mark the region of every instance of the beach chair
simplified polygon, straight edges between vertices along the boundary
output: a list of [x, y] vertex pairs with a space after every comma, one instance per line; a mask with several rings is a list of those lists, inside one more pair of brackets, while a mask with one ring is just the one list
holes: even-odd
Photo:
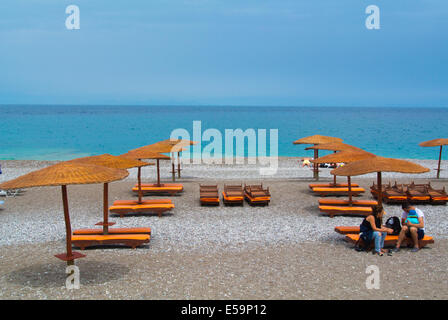
[[[146, 234], [151, 235], [151, 228], [139, 227], [135, 227], [137, 228], [109, 228], [108, 230], [108, 234]], [[103, 235], [103, 229], [96, 228], [94, 229], [78, 229], [73, 231], [73, 235]]]
[[[308, 185], [311, 190], [314, 188], [333, 188], [348, 187], [348, 183], [335, 183], [337, 184], [331, 183], [312, 183]], [[351, 183], [351, 186], [354, 187], [358, 187], [360, 186], [356, 183]]]
[[223, 203], [226, 205], [243, 205], [244, 203], [244, 191], [242, 186], [241, 184], [239, 185], [224, 185], [224, 190], [222, 194], [223, 198]]
[[432, 188], [432, 186], [429, 186], [427, 190], [427, 191], [430, 196], [430, 203], [434, 205], [439, 204], [445, 205], [448, 201], [448, 195], [446, 191], [444, 186], [443, 189], [437, 190]]
[[109, 207], [109, 212], [115, 214], [119, 214], [122, 219], [125, 215], [136, 214], [141, 214], [156, 213], [160, 218], [164, 212], [171, 211], [175, 207], [173, 203], [149, 203], [151, 204], [116, 205]]
[[[395, 246], [398, 240], [398, 235], [387, 235], [384, 242], [384, 246]], [[346, 241], [347, 241], [356, 245], [363, 239], [360, 239], [360, 234], [346, 234], [345, 237]], [[429, 244], [433, 244], [435, 242], [434, 241], [433, 237], [425, 235], [419, 242], [418, 246], [421, 248]], [[403, 244], [409, 245], [408, 246], [412, 245], [412, 239], [407, 237], [406, 236]], [[369, 247], [370, 249], [373, 248], [373, 239]]]
[[409, 202], [416, 203], [429, 203], [431, 199], [430, 195], [427, 190], [428, 186], [426, 184], [422, 185], [415, 185], [413, 182], [407, 186], [406, 191], [408, 199]]
[[[328, 196], [348, 196], [349, 189], [346, 187], [322, 188], [324, 187], [316, 187], [312, 189], [313, 192], [318, 195], [323, 197]], [[360, 187], [352, 187], [351, 190], [352, 196], [358, 196], [365, 192], [365, 189]]]
[[80, 248], [83, 250], [87, 247], [93, 246], [106, 245], [117, 245], [119, 244], [130, 247], [134, 249], [139, 246], [143, 245], [145, 243], [149, 243], [150, 239], [150, 234], [106, 234], [108, 235], [100, 234], [91, 234], [89, 235], [73, 235], [71, 240], [73, 245]]
[[[383, 197], [382, 201], [387, 204], [399, 204], [407, 201], [408, 199], [408, 195], [407, 195], [405, 187], [403, 185], [399, 185], [395, 182], [396, 183], [392, 186], [389, 181], [389, 184], [385, 185], [384, 183], [382, 186], [383, 190], [382, 195], [383, 193]], [[372, 196], [376, 199], [378, 199], [378, 186], [374, 184], [371, 186], [371, 190]]]
[[351, 204], [350, 201], [345, 199], [319, 199], [319, 205], [334, 206], [350, 206], [348, 205], [357, 206], [365, 206], [370, 207], [377, 206], [378, 202], [375, 200], [352, 200]]
[[219, 205], [219, 196], [218, 189], [217, 185], [200, 185], [200, 202], [202, 206], [207, 205], [211, 205], [215, 206]]
[[[167, 183], [163, 184], [159, 184], [161, 185], [153, 184], [143, 184], [141, 185], [141, 189], [143, 194], [166, 194], [172, 196], [177, 194], [183, 191], [183, 185], [181, 184]], [[133, 192], [138, 193], [139, 191], [138, 185], [135, 185], [132, 189]]]
[[271, 198], [269, 188], [264, 189], [262, 185], [263, 184], [259, 185], [245, 185], [244, 188], [244, 195], [247, 202], [251, 205], [260, 205], [264, 206], [269, 205]]
[[126, 205], [133, 205], [152, 204], [171, 204], [173, 203], [171, 199], [145, 199], [147, 200], [142, 200], [142, 202], [138, 204], [138, 200], [117, 200], [113, 202], [114, 207], [115, 206]]
[[320, 212], [329, 216], [332, 218], [337, 215], [344, 215], [363, 216], [367, 216], [371, 214], [373, 209], [369, 206], [326, 206], [320, 205], [319, 208]]

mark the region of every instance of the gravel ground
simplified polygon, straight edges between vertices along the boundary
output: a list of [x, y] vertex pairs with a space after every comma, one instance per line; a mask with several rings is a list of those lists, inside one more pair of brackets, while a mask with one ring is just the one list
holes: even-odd
[[[313, 174], [309, 169], [297, 169], [297, 159], [284, 158], [280, 160], [280, 176], [265, 177], [261, 180], [271, 189], [272, 201], [269, 207], [223, 207], [199, 207], [199, 183], [218, 183], [221, 191], [225, 182], [257, 183], [261, 182], [257, 167], [246, 169], [242, 166], [185, 166], [183, 182], [186, 191], [180, 196], [171, 197], [177, 208], [160, 218], [154, 215], [110, 218], [117, 223], [114, 227], [149, 226], [152, 230], [151, 243], [136, 250], [117, 248], [86, 249], [87, 257], [76, 261], [82, 272], [82, 288], [73, 293], [61, 288], [65, 282], [64, 264], [52, 256], [64, 251], [64, 227], [60, 187], [29, 188], [20, 196], [6, 198], [5, 208], [0, 211], [0, 284], [2, 288], [0, 298], [63, 298], [204, 299], [239, 298], [252, 299], [299, 299], [418, 298], [448, 298], [447, 273], [448, 224], [446, 218], [447, 206], [418, 205], [426, 215], [426, 233], [435, 237], [436, 243], [414, 255], [406, 250], [392, 257], [375, 257], [369, 254], [355, 252], [333, 229], [337, 225], [360, 225], [361, 217], [336, 217], [332, 219], [321, 215], [317, 207], [318, 198], [309, 192], [308, 185], [311, 179], [299, 177]], [[91, 227], [102, 218], [102, 185], [87, 185], [82, 186], [69, 186], [69, 203], [73, 229]], [[46, 166], [51, 162], [20, 161], [2, 161], [3, 180], [8, 180], [33, 169]], [[110, 183], [110, 200], [135, 198], [129, 190], [136, 180], [134, 171], [126, 180]], [[376, 262], [384, 274], [382, 290], [365, 290], [365, 267]], [[391, 182], [429, 181], [422, 175], [408, 176], [390, 174]], [[363, 176], [353, 180], [367, 189], [374, 179]], [[400, 215], [400, 206], [385, 206], [387, 216]], [[155, 168], [144, 168], [144, 181], [152, 181]], [[445, 179], [431, 180], [433, 186], [440, 187], [447, 184]], [[323, 181], [329, 181], [329, 169], [323, 169]], [[430, 168], [436, 161], [422, 161]], [[169, 176], [166, 164], [161, 173]], [[281, 176], [289, 171], [288, 179]], [[368, 193], [361, 198], [370, 198]]]

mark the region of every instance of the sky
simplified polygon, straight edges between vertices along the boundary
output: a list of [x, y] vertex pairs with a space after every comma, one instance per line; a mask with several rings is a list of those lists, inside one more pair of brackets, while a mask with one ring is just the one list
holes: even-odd
[[[448, 107], [448, 0], [306, 0], [114, 0], [1, 0], [0, 5], [0, 104], [100, 104], [129, 105], [246, 105], [281, 106], [379, 106]], [[365, 25], [367, 6], [374, 4], [380, 8], [380, 30], [368, 30]], [[77, 5], [80, 10], [80, 30], [68, 30], [65, 26], [67, 5]]]

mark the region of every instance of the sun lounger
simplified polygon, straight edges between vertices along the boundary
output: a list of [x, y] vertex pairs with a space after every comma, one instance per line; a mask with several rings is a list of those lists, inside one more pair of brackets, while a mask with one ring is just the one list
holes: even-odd
[[225, 205], [243, 205], [244, 201], [244, 191], [242, 185], [224, 185], [224, 190], [222, 194], [223, 198], [223, 201]]
[[[384, 246], [395, 246], [398, 240], [398, 235], [387, 235], [384, 242]], [[419, 240], [419, 247], [421, 248], [427, 245], [428, 244], [432, 244], [434, 243], [434, 239], [430, 236], [424, 235], [423, 239]], [[359, 241], [360, 235], [358, 234], [346, 234], [345, 239], [350, 242], [355, 244]], [[406, 236], [403, 244], [412, 245], [412, 239], [407, 237]], [[371, 245], [372, 247], [373, 242], [373, 240]]]
[[245, 185], [244, 188], [244, 194], [245, 198], [250, 205], [269, 205], [271, 198], [270, 191], [269, 193], [269, 188], [264, 189], [262, 185]]
[[[397, 204], [405, 202], [408, 200], [408, 195], [407, 195], [405, 186], [401, 185], [397, 185], [396, 181], [393, 187], [390, 183], [386, 185], [382, 185], [383, 202], [389, 204], [397, 203]], [[371, 187], [371, 192], [374, 198], [378, 200], [378, 186], [374, 184]]]
[[345, 235], [348, 234], [359, 234], [360, 232], [360, 227], [358, 226], [337, 226], [334, 228], [335, 232]]
[[171, 210], [175, 207], [173, 203], [161, 203], [159, 204], [153, 204], [131, 205], [114, 205], [108, 208], [110, 212], [118, 214], [122, 217], [128, 214], [135, 214], [156, 213], [160, 218], [163, 213]]
[[[313, 192], [321, 196], [348, 196], [349, 189], [345, 187], [331, 188], [324, 188], [318, 187], [316, 188], [312, 188]], [[360, 187], [352, 187], [351, 190], [352, 196], [359, 196], [360, 194], [365, 192], [365, 189]]]
[[147, 200], [142, 200], [142, 203], [138, 204], [138, 200], [117, 200], [113, 202], [114, 207], [115, 206], [126, 205], [134, 205], [151, 204], [171, 204], [173, 200], [169, 199], [149, 199]]
[[150, 239], [150, 235], [146, 234], [110, 234], [106, 235], [73, 235], [71, 240], [72, 240], [73, 245], [78, 247], [84, 250], [86, 247], [111, 244], [115, 245], [119, 244], [134, 248], [141, 245], [145, 243], [149, 243]]
[[349, 206], [319, 206], [319, 208], [320, 212], [328, 215], [332, 218], [336, 215], [348, 215], [363, 216], [367, 216], [371, 214], [372, 213], [372, 209], [371, 207]]
[[[151, 228], [137, 227], [135, 228], [109, 228], [108, 230], [108, 234], [146, 234], [151, 235]], [[94, 229], [78, 229], [73, 231], [73, 235], [102, 235], [103, 233], [103, 229], [99, 229], [98, 228]]]
[[427, 191], [427, 185], [420, 185], [416, 186], [413, 182], [411, 184], [407, 186], [406, 191], [408, 199], [409, 202], [416, 203], [429, 203], [431, 198], [430, 197], [429, 193]]
[[[162, 184], [159, 186], [156, 184], [142, 184], [141, 189], [143, 194], [165, 194], [174, 195], [178, 193], [183, 191], [183, 185], [181, 184], [165, 183], [167, 184]], [[139, 189], [137, 184], [132, 190], [134, 192], [138, 193]]]
[[446, 204], [448, 201], [448, 195], [446, 191], [444, 186], [443, 189], [439, 190], [434, 190], [430, 185], [428, 189], [427, 188], [428, 193], [430, 196], [430, 200], [431, 204]]
[[[311, 190], [314, 188], [331, 188], [348, 187], [348, 183], [335, 183], [337, 184], [331, 183], [313, 183], [308, 185]], [[360, 186], [356, 183], [351, 183], [351, 186], [354, 187], [358, 187]]]
[[218, 189], [217, 185], [200, 185], [200, 201], [201, 205], [219, 205], [219, 196]]
[[[349, 200], [335, 199], [319, 199], [319, 205], [342, 206], [349, 206], [350, 204]], [[372, 207], [378, 205], [378, 202], [375, 200], [352, 200], [351, 206], [368, 206]]]

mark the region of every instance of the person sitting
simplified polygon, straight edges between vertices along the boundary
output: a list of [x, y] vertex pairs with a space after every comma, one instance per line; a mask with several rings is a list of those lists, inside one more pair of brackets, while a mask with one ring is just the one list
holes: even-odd
[[393, 230], [382, 225], [382, 219], [384, 215], [384, 211], [382, 207], [378, 206], [373, 207], [372, 213], [364, 219], [360, 226], [361, 236], [362, 239], [367, 242], [367, 244], [374, 240], [375, 248], [373, 253], [382, 256], [385, 252], [383, 249], [384, 245], [384, 241], [387, 234], [392, 234]]
[[402, 228], [400, 233], [398, 239], [396, 246], [393, 251], [397, 253], [400, 249], [401, 243], [404, 241], [405, 237], [411, 238], [413, 243], [413, 247], [412, 252], [417, 252], [419, 249], [419, 240], [423, 239], [425, 232], [425, 218], [423, 212], [406, 202], [402, 204], [403, 213], [402, 214]]

